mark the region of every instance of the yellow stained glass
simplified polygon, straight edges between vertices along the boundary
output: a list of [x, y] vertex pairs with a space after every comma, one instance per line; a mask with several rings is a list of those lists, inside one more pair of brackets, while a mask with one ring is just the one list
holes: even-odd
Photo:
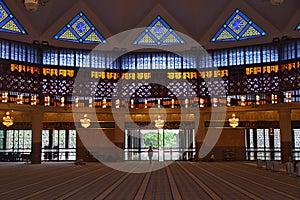
[[155, 42], [150, 36], [146, 34], [147, 35], [143, 35], [145, 36], [139, 41], [139, 44], [155, 44]]
[[71, 39], [76, 40], [77, 39], [74, 35], [70, 30], [66, 30], [60, 37], [62, 39]]
[[18, 27], [13, 21], [14, 20], [11, 20], [8, 22], [3, 26], [2, 25], [2, 29], [4, 29], [16, 32], [21, 32], [21, 31]]
[[93, 32], [84, 40], [89, 41], [93, 41], [102, 42], [102, 40]]

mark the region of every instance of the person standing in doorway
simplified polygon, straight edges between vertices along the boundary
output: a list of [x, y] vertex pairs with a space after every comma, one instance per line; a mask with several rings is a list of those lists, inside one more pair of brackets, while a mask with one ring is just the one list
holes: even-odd
[[211, 153], [210, 157], [208, 161], [208, 162], [212, 162], [215, 161], [215, 157], [214, 153]]
[[148, 156], [150, 164], [152, 163], [153, 151], [152, 146], [149, 146], [148, 152]]

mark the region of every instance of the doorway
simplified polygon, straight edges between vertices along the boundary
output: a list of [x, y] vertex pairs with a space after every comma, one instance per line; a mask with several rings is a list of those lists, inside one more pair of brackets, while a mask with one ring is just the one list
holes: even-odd
[[147, 151], [150, 145], [153, 149], [153, 160], [160, 161], [183, 160], [187, 160], [191, 158], [195, 153], [195, 136], [194, 129], [127, 129], [124, 136], [125, 152], [125, 160], [148, 160], [148, 156]]
[[76, 160], [76, 130], [43, 130], [42, 133], [42, 158], [40, 158], [44, 161], [61, 161]]
[[265, 160], [281, 160], [281, 146], [280, 133], [280, 129], [266, 128], [260, 128], [254, 129], [250, 128], [245, 130], [246, 153], [246, 160], [254, 160], [258, 159]]

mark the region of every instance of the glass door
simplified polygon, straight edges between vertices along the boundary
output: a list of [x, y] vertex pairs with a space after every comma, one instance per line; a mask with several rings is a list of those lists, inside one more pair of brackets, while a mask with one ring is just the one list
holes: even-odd
[[42, 133], [42, 160], [46, 161], [55, 160], [65, 161], [68, 160], [76, 160], [76, 130], [43, 130]]
[[280, 133], [280, 129], [275, 129], [271, 128], [263, 129], [257, 128], [259, 129], [246, 129], [245, 137], [246, 147], [246, 159], [249, 160], [254, 160], [258, 159], [265, 160], [281, 160], [281, 148]]
[[32, 139], [32, 131], [30, 130], [0, 130], [0, 160], [3, 161], [20, 161], [21, 159], [21, 154], [25, 154], [30, 155], [31, 151]]
[[161, 161], [172, 160], [187, 160], [191, 158], [195, 153], [195, 135], [193, 129], [133, 129], [125, 130], [125, 160], [148, 160], [148, 156], [147, 151], [150, 145], [153, 149], [153, 160]]
[[293, 129], [293, 160], [296, 161], [300, 161], [300, 129]]

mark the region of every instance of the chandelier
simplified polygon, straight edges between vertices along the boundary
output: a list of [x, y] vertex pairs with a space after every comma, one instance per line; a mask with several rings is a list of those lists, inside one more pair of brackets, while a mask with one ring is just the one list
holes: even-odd
[[44, 6], [47, 2], [48, 3], [49, 0], [24, 0], [24, 5], [27, 10], [32, 12], [38, 10], [39, 5], [40, 5]]
[[229, 118], [229, 124], [232, 128], [236, 128], [239, 124], [239, 118], [236, 118], [236, 115], [233, 113], [231, 118]]
[[88, 118], [87, 119], [87, 114], [84, 114], [84, 118], [80, 119], [81, 126], [84, 128], [88, 128], [91, 124], [90, 122], [92, 121]]
[[6, 125], [4, 126], [9, 127], [13, 125], [14, 123], [14, 117], [12, 117], [10, 116], [10, 112], [6, 112], [6, 114], [3, 118], [3, 123], [2, 121], [3, 125]]
[[274, 132], [273, 128], [269, 128], [269, 134], [270, 136], [274, 136]]
[[162, 129], [164, 126], [164, 120], [160, 119], [160, 115], [158, 115], [158, 119], [156, 120], [155, 121], [155, 127], [159, 129]]
[[285, 1], [283, 0], [270, 0], [270, 3], [273, 5], [280, 5]]

